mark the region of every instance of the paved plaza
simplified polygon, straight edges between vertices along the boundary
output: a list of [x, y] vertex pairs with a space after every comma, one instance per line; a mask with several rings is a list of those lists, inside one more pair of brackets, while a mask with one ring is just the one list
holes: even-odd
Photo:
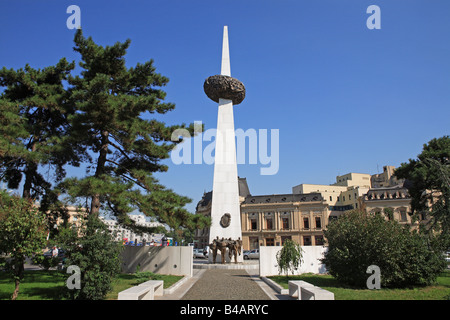
[[194, 269], [194, 275], [182, 285], [172, 294], [166, 294], [160, 297], [155, 297], [156, 300], [291, 300], [289, 296], [279, 294], [264, 282], [258, 275], [258, 269]]
[[208, 269], [203, 273], [201, 277], [189, 290], [182, 298], [182, 300], [269, 300], [270, 298], [254, 280], [249, 275], [246, 270], [236, 270]]

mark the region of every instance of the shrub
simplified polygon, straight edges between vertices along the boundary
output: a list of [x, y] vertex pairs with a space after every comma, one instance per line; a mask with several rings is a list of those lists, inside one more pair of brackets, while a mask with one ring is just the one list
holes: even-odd
[[111, 235], [105, 224], [100, 221], [95, 215], [89, 215], [87, 222], [80, 227], [63, 230], [60, 234], [61, 236], [60, 241], [64, 243], [66, 258], [65, 264], [68, 266], [73, 265], [80, 267], [81, 277], [81, 289], [76, 289], [68, 290], [69, 295], [72, 299], [85, 300], [98, 300], [103, 299], [112, 288], [112, 282], [115, 277], [120, 271], [121, 262], [120, 257], [120, 251], [121, 245], [113, 240]]
[[51, 268], [57, 267], [59, 265], [60, 259], [57, 257], [47, 257], [43, 255], [45, 254], [36, 254], [33, 258], [32, 262], [34, 263], [32, 264], [38, 265], [42, 268], [47, 271]]
[[278, 265], [279, 273], [280, 275], [283, 271], [288, 277], [289, 271], [293, 274], [299, 267], [302, 261], [302, 250], [300, 245], [289, 239], [287, 239], [283, 244], [282, 249], [278, 252], [276, 256]]
[[26, 199], [16, 196], [10, 196], [6, 191], [0, 191], [0, 255], [3, 254], [7, 256], [2, 265], [10, 274], [15, 283], [15, 289], [12, 296], [12, 300], [16, 299], [19, 293], [20, 284], [24, 277], [24, 266], [26, 258], [31, 256], [40, 250], [45, 245], [47, 232], [45, 215], [38, 211], [31, 200]]
[[358, 211], [351, 211], [330, 222], [324, 233], [327, 239], [329, 248], [322, 260], [331, 274], [343, 283], [359, 287], [364, 287], [369, 276], [366, 271], [371, 264], [379, 267], [381, 272], [381, 287], [400, 287], [431, 284], [445, 267], [445, 262], [440, 251], [435, 249], [431, 241], [427, 238], [415, 231], [411, 231], [409, 227], [402, 226], [397, 221], [388, 221], [381, 215], [373, 215]]

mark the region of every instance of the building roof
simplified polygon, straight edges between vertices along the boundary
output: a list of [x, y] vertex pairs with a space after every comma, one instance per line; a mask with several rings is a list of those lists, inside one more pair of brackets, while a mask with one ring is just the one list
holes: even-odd
[[239, 192], [239, 196], [244, 197], [244, 198], [250, 195], [251, 195], [249, 189], [246, 178], [242, 178], [238, 177]]
[[[242, 197], [246, 198], [246, 197], [251, 195], [249, 189], [246, 178], [242, 178], [238, 177], [239, 196]], [[201, 200], [197, 203], [196, 210], [198, 211], [199, 208], [208, 206], [212, 200], [212, 191], [210, 191], [204, 193]]]
[[319, 193], [309, 193], [307, 194], [277, 194], [269, 195], [247, 196], [243, 204], [249, 204], [270, 203], [279, 203], [300, 202], [304, 202], [323, 201], [323, 196]]
[[407, 188], [406, 188], [402, 185], [396, 185], [398, 186], [388, 187], [374, 188], [370, 189], [364, 197], [364, 201], [382, 200], [407, 199], [411, 198], [410, 197], [409, 193]]
[[208, 205], [212, 200], [212, 191], [209, 191], [204, 193], [201, 200], [197, 203], [196, 210], [197, 212], [200, 207], [204, 207], [208, 206]]

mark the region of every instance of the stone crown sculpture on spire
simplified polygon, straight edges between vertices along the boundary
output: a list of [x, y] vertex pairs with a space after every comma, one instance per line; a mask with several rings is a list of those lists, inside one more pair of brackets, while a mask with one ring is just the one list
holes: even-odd
[[239, 104], [244, 100], [246, 91], [242, 82], [235, 78], [231, 77], [231, 75], [228, 42], [228, 33], [226, 25], [224, 31], [222, 55], [222, 59], [221, 74], [208, 77], [203, 84], [205, 94], [213, 101], [218, 102], [220, 98], [230, 100], [233, 102], [233, 106]]
[[229, 76], [219, 75], [215, 75], [207, 78], [204, 83], [204, 91], [209, 98], [218, 103], [220, 98], [225, 99], [232, 100], [234, 106], [235, 105], [239, 104], [244, 100], [245, 96], [245, 88], [242, 82], [234, 78]]

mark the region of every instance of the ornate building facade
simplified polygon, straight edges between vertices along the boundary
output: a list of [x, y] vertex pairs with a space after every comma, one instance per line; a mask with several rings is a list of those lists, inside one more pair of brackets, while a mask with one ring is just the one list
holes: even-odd
[[[408, 224], [416, 229], [426, 218], [420, 216], [418, 221], [411, 219], [411, 199], [406, 186], [407, 182], [403, 180], [397, 180], [394, 174], [395, 168], [391, 166], [385, 166], [382, 173], [372, 175], [368, 174], [352, 173], [336, 177], [336, 183], [329, 185], [302, 184], [292, 187], [292, 194], [260, 195], [255, 196], [251, 195], [245, 178], [238, 178], [240, 200], [241, 224], [244, 250], [256, 249], [260, 246], [281, 246], [286, 239], [291, 239], [302, 245], [323, 245], [325, 241], [323, 231], [328, 224], [330, 219], [335, 219], [347, 211], [355, 209], [364, 210], [369, 213], [386, 215], [386, 219], [392, 219], [402, 224]], [[212, 192], [206, 192], [198, 203], [196, 209], [196, 214], [210, 216], [211, 208]], [[203, 248], [208, 245], [209, 229], [196, 230], [195, 240], [197, 248]]]
[[[259, 246], [274, 246], [282, 245], [286, 239], [290, 239], [302, 245], [323, 245], [324, 241], [323, 232], [323, 228], [328, 224], [328, 217], [327, 204], [319, 193], [299, 194], [260, 195], [256, 196], [251, 195], [245, 178], [239, 178], [239, 187], [243, 249], [248, 250], [259, 248]], [[210, 216], [211, 208], [212, 192], [206, 192], [197, 205], [196, 210], [196, 214], [201, 214], [206, 216]], [[209, 233], [209, 229], [205, 228], [196, 230], [195, 239], [196, 247], [203, 248], [208, 245]]]
[[287, 238], [304, 246], [313, 245], [324, 245], [323, 229], [328, 223], [327, 204], [319, 193], [311, 193], [309, 194], [283, 194], [273, 195], [247, 196], [241, 204], [241, 218], [243, 241], [244, 249], [255, 249], [261, 246], [281, 246]]

